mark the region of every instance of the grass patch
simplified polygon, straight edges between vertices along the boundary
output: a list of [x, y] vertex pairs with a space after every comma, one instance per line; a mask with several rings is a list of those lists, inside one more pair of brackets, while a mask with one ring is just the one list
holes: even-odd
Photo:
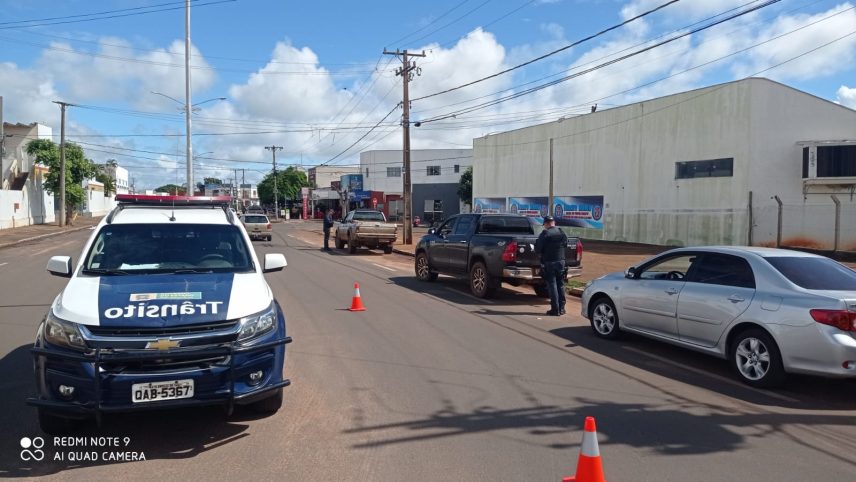
[[578, 288], [582, 289], [586, 287], [586, 282], [584, 281], [577, 280], [573, 279], [566, 281], [566, 286], [569, 288]]

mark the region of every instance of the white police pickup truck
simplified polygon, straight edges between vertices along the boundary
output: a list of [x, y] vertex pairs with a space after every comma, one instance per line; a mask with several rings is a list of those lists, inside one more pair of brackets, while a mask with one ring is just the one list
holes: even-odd
[[33, 350], [37, 395], [27, 403], [37, 407], [42, 430], [50, 434], [65, 432], [73, 426], [73, 420], [94, 417], [99, 422], [103, 413], [161, 408], [222, 404], [230, 414], [236, 404], [250, 404], [261, 412], [275, 413], [283, 403], [282, 389], [291, 382], [283, 377], [285, 346], [292, 339], [286, 335], [285, 317], [262, 273], [280, 270], [287, 265], [283, 254], [268, 254], [259, 262], [247, 233], [229, 207], [230, 197], [207, 197], [117, 195], [118, 206], [96, 227], [76, 265], [69, 256], [53, 256], [46, 267], [51, 274], [71, 278], [40, 324]]

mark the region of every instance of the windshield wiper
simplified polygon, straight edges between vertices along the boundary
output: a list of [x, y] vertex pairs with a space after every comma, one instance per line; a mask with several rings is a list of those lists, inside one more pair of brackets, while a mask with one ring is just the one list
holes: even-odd
[[172, 271], [160, 273], [158, 274], [198, 274], [213, 273], [213, 270], [209, 269], [191, 269], [177, 269]]
[[111, 276], [116, 275], [130, 275], [131, 273], [121, 270], [115, 270], [100, 268], [91, 268], [85, 269], [83, 271], [84, 274], [95, 274]]

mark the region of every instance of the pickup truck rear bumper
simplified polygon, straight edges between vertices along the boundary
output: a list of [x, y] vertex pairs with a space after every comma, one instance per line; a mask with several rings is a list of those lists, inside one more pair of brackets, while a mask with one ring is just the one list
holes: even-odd
[[[515, 280], [522, 283], [531, 284], [541, 283], [540, 268], [512, 267], [505, 267], [503, 270], [503, 279]], [[582, 267], [569, 267], [567, 270], [568, 278], [576, 277], [581, 275], [582, 271]]]

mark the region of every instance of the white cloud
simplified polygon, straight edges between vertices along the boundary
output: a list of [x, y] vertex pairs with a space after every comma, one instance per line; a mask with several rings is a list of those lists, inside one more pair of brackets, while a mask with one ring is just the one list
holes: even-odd
[[856, 88], [852, 88], [845, 86], [841, 86], [837, 92], [837, 101], [843, 105], [851, 108], [856, 109]]
[[50, 76], [44, 72], [31, 69], [22, 69], [12, 63], [0, 63], [0, 84], [4, 101], [4, 122], [10, 122], [31, 123], [36, 122], [53, 127], [59, 127], [59, 107], [51, 102], [54, 100], [62, 100], [54, 85]]

